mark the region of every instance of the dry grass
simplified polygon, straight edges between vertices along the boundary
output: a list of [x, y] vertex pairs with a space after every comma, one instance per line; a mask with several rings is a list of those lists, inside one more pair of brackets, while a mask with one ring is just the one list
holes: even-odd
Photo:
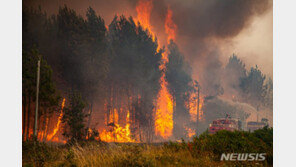
[[[187, 142], [178, 143], [174, 142], [155, 144], [139, 144], [119, 143], [87, 142], [78, 143], [71, 145], [58, 145], [42, 143], [23, 142], [23, 166], [29, 166], [62, 167], [134, 167], [158, 167], [167, 166], [171, 167], [184, 166], [186, 167], [197, 166], [272, 166], [273, 156], [272, 141], [273, 132], [272, 128], [263, 128], [252, 133], [248, 132], [236, 132], [220, 131], [213, 135], [210, 135], [206, 133], [194, 138], [192, 142]], [[244, 152], [251, 153], [255, 152], [262, 153], [267, 153], [266, 161], [220, 161], [220, 157], [223, 152], [229, 153], [234, 152]]]
[[199, 158], [193, 157], [188, 149], [182, 149], [178, 150], [162, 145], [134, 144], [116, 144], [112, 143], [108, 144], [92, 143], [88, 143], [87, 145], [81, 146], [77, 144], [70, 146], [62, 146], [42, 144], [42, 143], [37, 146], [25, 143], [23, 147], [23, 166], [44, 166], [48, 167], [57, 166], [74, 166], [83, 167], [87, 166], [102, 167], [126, 167], [137, 166], [141, 167], [178, 166], [223, 166], [222, 162], [213, 161], [209, 155], [205, 155]]

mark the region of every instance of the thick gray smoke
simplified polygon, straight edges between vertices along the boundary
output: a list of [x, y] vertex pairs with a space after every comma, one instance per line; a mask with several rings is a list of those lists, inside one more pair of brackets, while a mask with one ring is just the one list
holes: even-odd
[[[168, 8], [173, 11], [173, 20], [177, 26], [176, 42], [193, 69], [193, 77], [201, 83], [202, 89], [202, 93], [206, 95], [218, 95], [223, 93], [221, 80], [224, 79], [222, 72], [223, 65], [221, 55], [221, 50], [220, 45], [227, 42], [236, 36], [250, 25], [253, 19], [257, 16], [264, 15], [272, 6], [272, 0], [153, 0], [153, 6], [151, 14], [151, 24], [158, 38], [162, 43], [166, 43], [166, 38], [164, 24]], [[40, 5], [42, 9], [46, 10], [48, 14], [56, 14], [60, 6], [66, 5], [84, 16], [87, 9], [90, 5], [109, 25], [115, 14], [137, 17], [136, 8], [139, 0], [53, 0], [49, 1], [41, 0], [24, 0], [24, 6], [36, 6]]]
[[180, 46], [180, 47], [192, 64], [195, 75], [199, 76], [198, 78], [201, 82], [207, 94], [215, 95], [219, 89], [221, 75], [220, 74], [222, 65], [221, 60], [221, 55], [219, 46], [219, 42], [223, 42], [236, 36], [244, 29], [248, 27], [254, 16], [262, 14], [268, 10], [272, 5], [272, 1], [264, 0], [252, 0], [248, 1], [242, 0], [206, 0], [208, 1], [200, 0], [190, 0], [186, 1], [174, 0], [169, 2], [174, 14], [174, 20], [178, 26], [178, 31], [177, 42]]

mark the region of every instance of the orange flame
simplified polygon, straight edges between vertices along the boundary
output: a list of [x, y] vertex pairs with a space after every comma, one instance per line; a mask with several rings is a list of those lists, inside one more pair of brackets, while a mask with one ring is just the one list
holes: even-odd
[[165, 31], [168, 36], [167, 39], [168, 44], [170, 41], [171, 40], [175, 41], [176, 36], [177, 26], [174, 22], [172, 18], [173, 17], [173, 13], [171, 9], [169, 8], [168, 7], [167, 14], [165, 22]]
[[[173, 100], [172, 96], [169, 92], [167, 86], [168, 84], [165, 78], [166, 63], [168, 62], [168, 57], [166, 53], [162, 53], [162, 59], [163, 63], [158, 67], [163, 71], [162, 75], [160, 79], [161, 88], [158, 95], [156, 110], [155, 117], [155, 134], [165, 139], [169, 138], [172, 134], [173, 126]], [[137, 13], [137, 17], [136, 21], [140, 23], [144, 28], [148, 30], [152, 36], [154, 42], [155, 40], [155, 36], [150, 23], [150, 19], [152, 7], [153, 7], [152, 0], [140, 0], [136, 8]], [[165, 29], [168, 37], [167, 41], [171, 40], [175, 40], [175, 35], [177, 26], [172, 19], [172, 12], [169, 8], [168, 11], [165, 23]], [[158, 45], [158, 51], [160, 45]]]
[[136, 17], [135, 21], [137, 24], [137, 26], [139, 22], [143, 28], [148, 30], [148, 31], [152, 36], [154, 42], [155, 39], [154, 34], [152, 30], [152, 27], [150, 23], [150, 17], [151, 11], [153, 7], [153, 5], [152, 0], [140, 0], [137, 5], [136, 7], [137, 15], [137, 19]]
[[[204, 99], [202, 98], [200, 99], [199, 110], [199, 120], [202, 121], [204, 120], [204, 115], [203, 111]], [[202, 97], [202, 96], [201, 95], [201, 97]]]
[[61, 120], [63, 116], [63, 110], [65, 103], [65, 97], [62, 102], [62, 106], [60, 115], [59, 116], [58, 121], [54, 130], [53, 129], [53, 133], [48, 135], [47, 138], [48, 141], [53, 140], [51, 141], [55, 141], [59, 139], [57, 138], [58, 139], [53, 138], [56, 134], [58, 131], [60, 127]]
[[[113, 122], [114, 124], [112, 129], [108, 131], [104, 129], [101, 133], [100, 135], [100, 139], [103, 141], [108, 142], [122, 142], [120, 143], [127, 142], [135, 142], [137, 141], [131, 138], [130, 125], [130, 115], [129, 110], [127, 110], [126, 121], [126, 123], [125, 127], [121, 127], [118, 123], [118, 119], [116, 120], [117, 122]], [[117, 119], [118, 117], [118, 115], [117, 110], [114, 110], [114, 113], [109, 115], [115, 115], [109, 117], [115, 118], [117, 114]], [[112, 120], [111, 118], [110, 120]]]
[[155, 121], [155, 131], [156, 135], [160, 135], [162, 138], [166, 139], [172, 135], [173, 125], [173, 103], [172, 98], [167, 88], [167, 83], [165, 79], [165, 75], [163, 74], [161, 78], [161, 89], [159, 93], [157, 101], [158, 105], [156, 110]]
[[204, 101], [203, 96], [204, 95], [200, 94], [199, 105], [199, 111], [197, 114], [198, 109], [197, 108], [198, 103], [198, 99], [197, 95], [192, 93], [190, 96], [189, 105], [190, 120], [194, 122], [198, 121], [197, 120], [197, 116], [198, 116], [198, 120], [201, 121], [203, 120], [203, 109]]
[[190, 95], [189, 102], [189, 109], [190, 117], [190, 121], [196, 122], [197, 118], [197, 97], [195, 93], [191, 93]]
[[185, 127], [186, 130], [189, 138], [193, 137], [196, 133], [195, 132], [193, 129]]

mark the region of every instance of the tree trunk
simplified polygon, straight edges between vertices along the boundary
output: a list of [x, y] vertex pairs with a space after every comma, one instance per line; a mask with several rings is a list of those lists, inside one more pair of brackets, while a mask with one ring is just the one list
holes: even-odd
[[23, 119], [22, 126], [22, 141], [24, 141], [26, 132], [26, 127], [25, 129], [26, 125], [26, 114], [27, 116], [26, 112], [27, 114], [26, 110], [27, 104], [26, 105], [27, 98], [26, 100], [26, 95], [24, 92], [23, 96], [24, 94], [23, 101], [23, 117], [22, 121]]
[[47, 139], [48, 131], [49, 128], [48, 128], [50, 120], [50, 118], [51, 117], [47, 116], [46, 121], [46, 125], [45, 134], [44, 141], [48, 140]]
[[93, 107], [93, 102], [91, 102], [90, 106], [90, 110], [88, 122], [87, 129], [87, 133], [88, 139], [90, 137], [89, 134], [89, 130], [91, 122], [92, 114], [93, 109], [92, 111]]
[[27, 126], [26, 137], [27, 141], [30, 137], [29, 134], [30, 136], [30, 131], [29, 133], [30, 129], [30, 120], [31, 106], [31, 99], [29, 94], [28, 99], [28, 104], [27, 119]]
[[199, 119], [200, 105], [200, 89], [198, 86], [197, 97], [197, 116], [196, 120], [197, 118], [196, 123], [196, 128], [198, 128], [199, 124]]

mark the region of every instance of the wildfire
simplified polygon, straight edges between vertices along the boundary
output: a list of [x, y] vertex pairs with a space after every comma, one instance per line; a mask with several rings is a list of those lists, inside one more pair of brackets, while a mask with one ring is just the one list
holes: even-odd
[[[189, 102], [189, 106], [190, 120], [194, 122], [196, 122], [198, 117], [199, 122], [200, 121], [203, 120], [203, 106], [204, 104], [203, 95], [200, 95], [199, 99], [198, 100], [198, 96], [195, 94], [191, 94]], [[198, 103], [199, 103], [199, 107], [198, 108]], [[199, 100], [199, 102], [197, 101]]]
[[204, 120], [203, 110], [204, 100], [203, 98], [200, 99], [199, 108], [199, 119], [200, 121]]
[[150, 17], [151, 11], [153, 7], [153, 5], [152, 0], [140, 0], [137, 5], [136, 8], [137, 14], [137, 18], [135, 20], [136, 23], [140, 23], [143, 28], [148, 30], [152, 36], [154, 42], [155, 39], [155, 36], [152, 30], [152, 27], [150, 23]]
[[[163, 72], [160, 80], [161, 88], [158, 95], [156, 112], [155, 115], [155, 134], [160, 136], [165, 139], [166, 139], [172, 135], [173, 125], [173, 102], [172, 97], [168, 90], [167, 85], [168, 84], [166, 80], [165, 79], [165, 65], [168, 61], [168, 58], [166, 53], [162, 53], [162, 58], [163, 64], [159, 67]], [[154, 32], [152, 31], [152, 27], [150, 23], [150, 18], [152, 7], [153, 7], [152, 0], [140, 0], [136, 8], [137, 14], [137, 22], [139, 22], [143, 27], [149, 31], [152, 35], [154, 42]], [[171, 39], [175, 40], [175, 33], [176, 25], [173, 23], [172, 18], [172, 11], [168, 9], [168, 16], [166, 17], [165, 26], [166, 32], [168, 36], [168, 41]]]
[[[59, 141], [57, 137], [55, 137], [56, 133], [59, 131], [60, 125], [63, 115], [63, 109], [65, 105], [65, 97], [62, 102], [61, 112], [58, 118], [58, 121], [55, 128], [54, 127], [53, 133], [48, 135], [47, 138], [48, 141], [52, 141], [50, 140], [58, 142]], [[53, 138], [54, 137], [56, 138]]]
[[167, 39], [168, 44], [171, 41], [169, 40], [174, 40], [175, 42], [175, 38], [177, 29], [177, 25], [174, 23], [172, 18], [173, 14], [172, 10], [169, 8], [168, 7], [167, 14], [165, 22], [165, 31], [168, 36]]
[[189, 102], [189, 106], [190, 120], [194, 122], [198, 121], [197, 120], [197, 109], [198, 111], [197, 106], [197, 99], [196, 101], [197, 97], [195, 93], [194, 95], [193, 92], [190, 96]]
[[187, 128], [185, 127], [186, 130], [189, 138], [193, 137], [196, 133], [195, 132], [193, 129], [189, 128]]
[[172, 98], [167, 88], [167, 83], [165, 79], [165, 75], [163, 74], [161, 78], [161, 89], [158, 96], [157, 103], [158, 103], [156, 111], [155, 120], [155, 131], [156, 135], [160, 135], [162, 138], [166, 139], [172, 135], [173, 125], [173, 103]]
[[[117, 122], [118, 122], [118, 118], [116, 124], [115, 122], [113, 122], [108, 124], [112, 129], [107, 131], [105, 129], [101, 132], [100, 137], [101, 140], [107, 142], [136, 142], [135, 140], [131, 138], [130, 125], [130, 115], [129, 110], [127, 110], [126, 119], [126, 125], [123, 127], [121, 127]], [[110, 117], [111, 118], [115, 118], [117, 114], [117, 119], [118, 117], [117, 109], [116, 111], [115, 109], [113, 114], [110, 114]], [[111, 116], [111, 115], [115, 115], [113, 116]], [[113, 120], [112, 119], [108, 119], [111, 120]]]

